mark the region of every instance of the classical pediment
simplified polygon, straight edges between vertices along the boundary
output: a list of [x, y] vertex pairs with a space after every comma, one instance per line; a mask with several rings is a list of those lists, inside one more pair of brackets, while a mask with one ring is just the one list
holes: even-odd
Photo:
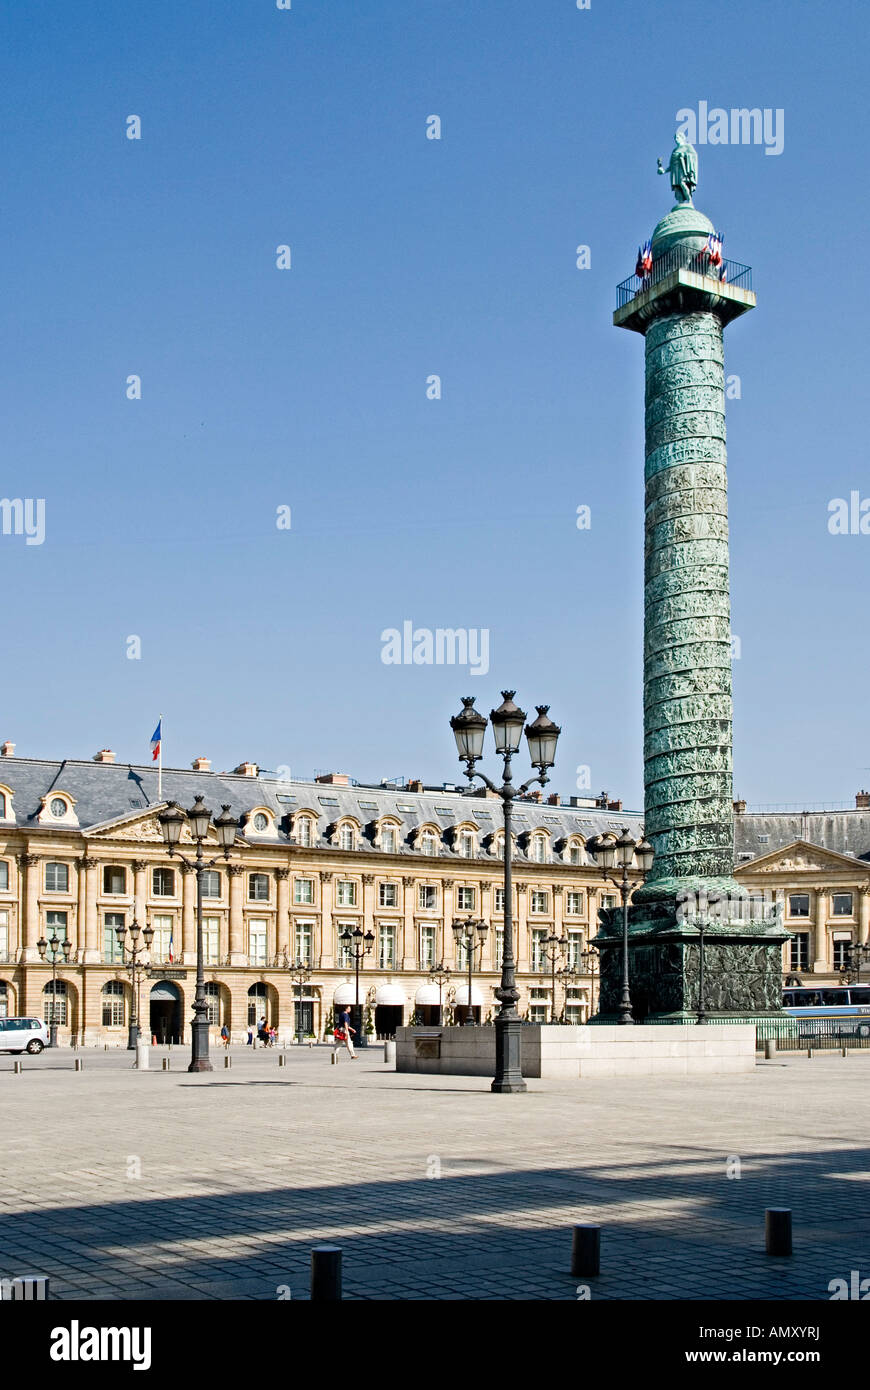
[[[103, 839], [120, 840], [131, 843], [140, 843], [160, 845], [164, 843], [160, 825], [154, 810], [134, 813], [113, 819], [88, 828], [88, 839]], [[180, 842], [183, 846], [192, 846], [194, 842], [187, 825], [183, 825]], [[210, 827], [206, 843], [217, 845], [217, 836], [214, 828]]]
[[866, 872], [866, 866], [853, 857], [830, 851], [808, 841], [798, 840], [786, 846], [738, 865], [735, 872], [738, 877], [769, 873], [818, 872], [841, 872], [846, 868], [855, 873]]

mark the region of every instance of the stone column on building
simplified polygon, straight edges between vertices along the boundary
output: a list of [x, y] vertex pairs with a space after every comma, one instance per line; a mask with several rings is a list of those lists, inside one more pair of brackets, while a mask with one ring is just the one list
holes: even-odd
[[[98, 906], [98, 862], [96, 858], [85, 855], [79, 859], [78, 891], [80, 896], [84, 887], [84, 915], [83, 932], [78, 936], [75, 943], [76, 949], [82, 953], [80, 959], [85, 963], [100, 963], [102, 955]], [[77, 923], [82, 921], [81, 903], [79, 903]]]
[[147, 861], [137, 859], [132, 862], [132, 867], [134, 875], [134, 917], [141, 929], [147, 924], [147, 888], [146, 877], [148, 866]]
[[518, 973], [528, 973], [530, 969], [530, 945], [528, 925], [528, 885], [524, 882], [514, 882], [517, 896], [515, 920], [515, 951]]
[[39, 884], [40, 860], [38, 856], [23, 852], [17, 859], [19, 870], [23, 879], [20, 916], [19, 939], [21, 946], [20, 960], [25, 963], [40, 960], [37, 942], [41, 934], [39, 915]]
[[[417, 946], [415, 936], [415, 906], [416, 880], [414, 876], [402, 876], [403, 892], [403, 927], [402, 954], [403, 969], [411, 970], [417, 967]], [[435, 950], [436, 956], [436, 963], [438, 963], [438, 943], [436, 938]]]
[[335, 937], [333, 922], [333, 871], [319, 871], [321, 904], [320, 927], [320, 968], [331, 969], [335, 967], [337, 961]]
[[485, 900], [485, 896], [492, 886], [488, 880], [480, 880], [478, 884], [479, 894], [479, 915], [488, 925], [488, 930], [482, 955], [481, 966], [482, 971], [492, 971], [496, 969], [495, 962], [497, 957], [496, 940], [496, 930], [493, 918], [492, 903]]
[[245, 868], [240, 864], [230, 864], [228, 868], [229, 882], [229, 966], [243, 966], [247, 964], [247, 953], [245, 949], [244, 930], [244, 916], [243, 893]]
[[828, 904], [828, 890], [816, 888], [814, 896], [813, 947], [813, 973], [829, 973], [827, 924]]
[[185, 965], [195, 965], [197, 949], [196, 920], [196, 908], [197, 890], [195, 870], [192, 866], [182, 861], [180, 868], [182, 876], [182, 952]]
[[561, 937], [564, 924], [563, 899], [563, 885], [555, 883], [552, 887], [554, 909], [553, 914], [553, 928], [554, 934]]
[[870, 882], [865, 882], [860, 885], [858, 932], [858, 943], [863, 944], [867, 943], [870, 932]]
[[[447, 877], [442, 880], [442, 918], [440, 934], [441, 938], [441, 958], [446, 956], [446, 943], [448, 938], [452, 946], [456, 943], [452, 930], [452, 923], [457, 915], [456, 902], [455, 879]], [[438, 931], [436, 925], [436, 956], [438, 953]]]
[[362, 928], [364, 932], [371, 930], [375, 936], [375, 944], [373, 950], [373, 959], [377, 961], [379, 947], [377, 927], [375, 916], [374, 891], [375, 875], [371, 873], [362, 873], [362, 905], [363, 913]]
[[295, 956], [295, 942], [291, 943], [290, 936], [289, 867], [278, 867], [275, 871], [277, 883], [276, 936], [276, 952], [280, 962], [286, 957], [292, 960]]

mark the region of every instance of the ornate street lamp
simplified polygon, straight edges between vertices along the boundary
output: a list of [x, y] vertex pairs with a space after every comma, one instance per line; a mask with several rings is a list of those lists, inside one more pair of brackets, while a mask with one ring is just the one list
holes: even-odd
[[542, 941], [543, 953], [546, 959], [550, 961], [551, 971], [551, 1023], [554, 1024], [558, 1022], [556, 1011], [556, 961], [562, 956], [568, 945], [568, 938], [556, 936], [555, 931], [551, 931]]
[[463, 710], [450, 720], [460, 761], [466, 764], [465, 774], [471, 783], [476, 776], [502, 801], [504, 817], [504, 944], [500, 988], [495, 992], [501, 1006], [495, 1020], [496, 1034], [496, 1073], [491, 1088], [498, 1093], [518, 1093], [527, 1090], [521, 1067], [521, 1022], [517, 1010], [516, 962], [514, 951], [512, 889], [512, 809], [514, 800], [536, 783], [546, 785], [548, 769], [554, 765], [557, 740], [561, 731], [548, 717], [548, 706], [537, 706], [538, 718], [525, 729], [532, 766], [538, 768], [538, 775], [517, 788], [513, 787], [511, 760], [520, 747], [526, 715], [513, 701], [514, 691], [502, 691], [503, 703], [490, 714], [497, 753], [503, 760], [503, 778], [500, 787], [474, 767], [482, 756], [487, 719], [474, 709], [474, 697], [463, 697]]
[[353, 1022], [357, 1037], [356, 1046], [366, 1047], [368, 1043], [367, 1035], [365, 1031], [359, 996], [359, 981], [360, 965], [365, 956], [372, 953], [375, 937], [371, 930], [364, 934], [358, 925], [352, 931], [347, 927], [340, 935], [340, 940], [344, 943], [347, 954], [353, 958], [355, 965], [355, 998]]
[[870, 942], [866, 943], [852, 943], [848, 952], [848, 972], [849, 982], [860, 986], [861, 980], [861, 968], [870, 962]]
[[468, 969], [468, 985], [467, 1012], [464, 1025], [474, 1025], [472, 1011], [472, 977], [475, 952], [482, 952], [486, 939], [488, 927], [483, 920], [470, 917], [466, 919], [456, 919], [451, 923], [455, 941], [458, 961], [461, 947], [465, 949]]
[[66, 939], [60, 940], [54, 932], [48, 941], [43, 937], [36, 942], [40, 957], [44, 962], [48, 947], [51, 951], [52, 977], [52, 993], [49, 1035], [49, 1048], [57, 1048], [57, 965], [59, 957], [62, 953], [64, 963], [68, 965], [71, 952], [71, 942]]
[[554, 1021], [561, 1021], [567, 1024], [567, 1008], [569, 1000], [568, 995], [569, 989], [579, 985], [581, 977], [579, 969], [571, 964], [567, 964], [555, 972], [555, 978], [559, 980], [564, 990], [565, 998], [561, 1020], [554, 1019]]
[[290, 977], [298, 991], [298, 996], [296, 1002], [296, 1024], [297, 1042], [301, 1046], [304, 1038], [303, 1027], [302, 993], [304, 985], [311, 981], [312, 969], [304, 959], [298, 957], [288, 965]]
[[[610, 882], [620, 890], [623, 914], [622, 951], [622, 985], [619, 1024], [634, 1024], [629, 987], [628, 912], [630, 897], [638, 883], [632, 884], [629, 879], [629, 869], [635, 860], [640, 873], [642, 882], [652, 865], [654, 853], [653, 847], [644, 839], [637, 843], [625, 828], [616, 840], [611, 836], [599, 836], [590, 841], [588, 846], [605, 880]], [[609, 871], [615, 868], [621, 871], [621, 879], [614, 878]]]
[[114, 929], [125, 969], [131, 974], [131, 1007], [128, 1031], [128, 1050], [135, 1050], [139, 1036], [139, 994], [140, 974], [145, 962], [139, 959], [150, 951], [154, 935], [154, 931], [149, 922], [141, 933], [145, 945], [139, 946], [140, 927], [135, 918], [129, 929], [131, 947], [127, 947], [126, 940], [127, 928], [122, 924]]
[[[192, 1057], [187, 1071], [200, 1072], [214, 1070], [209, 1059], [208, 1002], [205, 993], [202, 909], [203, 873], [219, 862], [220, 855], [206, 862], [202, 854], [202, 848], [212, 822], [212, 817], [201, 795], [196, 795], [193, 807], [185, 813], [172, 800], [157, 817], [169, 856], [178, 858], [196, 873], [197, 970], [192, 1029]], [[224, 860], [229, 860], [229, 853], [235, 842], [239, 822], [230, 813], [229, 804], [224, 804], [220, 815], [216, 816], [213, 823]], [[190, 832], [195, 842], [196, 854], [193, 862], [179, 852], [178, 847], [185, 822], [189, 825]]]
[[594, 986], [595, 982], [596, 966], [598, 959], [598, 948], [590, 943], [581, 953], [580, 958], [581, 971], [589, 976], [589, 1001], [588, 1018], [593, 1017], [595, 1006]]
[[449, 983], [452, 973], [451, 969], [442, 962], [431, 967], [428, 973], [428, 978], [429, 982], [438, 984], [439, 989], [438, 1022], [440, 1027], [443, 1021], [442, 1008], [442, 998], [443, 986]]

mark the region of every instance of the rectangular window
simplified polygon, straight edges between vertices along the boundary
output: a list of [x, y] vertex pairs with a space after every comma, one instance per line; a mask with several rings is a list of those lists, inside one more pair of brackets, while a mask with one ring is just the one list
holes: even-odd
[[67, 939], [68, 915], [66, 911], [48, 911], [46, 914], [46, 934], [50, 941], [52, 936], [56, 936], [60, 942]]
[[67, 998], [65, 982], [60, 980], [56, 981], [56, 996], [52, 996], [52, 982], [50, 978], [45, 987], [43, 995], [44, 999], [44, 1022], [50, 1025], [52, 1021], [61, 1026], [67, 1026]]
[[581, 966], [581, 957], [583, 941], [582, 933], [578, 931], [569, 931], [567, 934], [568, 943], [566, 955], [566, 963], [569, 968], [578, 970]]
[[220, 958], [220, 918], [216, 916], [203, 916], [203, 940], [204, 962], [211, 965], [219, 964]]
[[504, 932], [503, 928], [497, 928], [495, 934], [496, 944], [495, 969], [501, 969], [504, 957]]
[[396, 908], [398, 905], [398, 885], [394, 883], [379, 883], [378, 896], [379, 906], [383, 908]]
[[420, 969], [429, 970], [435, 965], [436, 929], [434, 925], [425, 925], [420, 927]]
[[541, 890], [533, 890], [531, 894], [531, 903], [530, 912], [539, 914], [547, 913], [549, 909], [549, 894]]
[[168, 963], [171, 955], [174, 960], [178, 952], [178, 944], [175, 940], [174, 933], [174, 917], [170, 914], [158, 914], [153, 917], [151, 922], [154, 932], [150, 953], [151, 961], [155, 963]]
[[219, 1012], [220, 997], [219, 992], [220, 988], [218, 982], [205, 982], [205, 994], [207, 1005], [207, 1021], [209, 1025], [217, 1027], [220, 1023]]
[[69, 869], [66, 863], [50, 862], [45, 865], [45, 891], [69, 892]]
[[313, 923], [308, 921], [296, 921], [295, 926], [295, 952], [296, 958], [309, 965], [313, 963]]
[[9, 914], [7, 910], [0, 910], [0, 961], [7, 961], [9, 956]]
[[809, 894], [791, 894], [788, 899], [789, 909], [789, 916], [793, 918], [808, 918], [810, 914], [810, 901]]
[[379, 957], [378, 961], [380, 969], [393, 969], [395, 965], [395, 957], [396, 935], [394, 924], [380, 924], [378, 930], [378, 945]]
[[102, 1027], [123, 1027], [125, 1020], [124, 997], [123, 983], [111, 981], [102, 990]]
[[345, 930], [354, 931], [355, 923], [339, 923], [336, 928], [337, 940], [337, 957], [339, 969], [350, 969], [354, 963], [354, 958], [352, 952], [352, 942], [342, 941], [342, 934]]
[[540, 971], [548, 968], [550, 963], [544, 949], [544, 939], [547, 934], [543, 929], [534, 929], [531, 934], [532, 947], [531, 956], [531, 970]]
[[421, 910], [433, 910], [437, 908], [437, 885], [421, 884], [418, 887], [418, 905]]
[[8, 891], [10, 879], [9, 874], [9, 865], [8, 861], [0, 860], [0, 891]]
[[152, 897], [175, 897], [175, 870], [168, 868], [153, 868], [152, 873]]
[[457, 910], [462, 911], [473, 911], [475, 907], [476, 894], [474, 887], [461, 886], [457, 888]]
[[313, 904], [314, 900], [314, 883], [313, 879], [307, 878], [296, 878], [294, 881], [294, 903], [299, 904]]
[[568, 915], [583, 916], [585, 905], [585, 894], [581, 891], [568, 891], [566, 897], [566, 911]]
[[384, 853], [394, 853], [396, 848], [396, 830], [392, 827], [384, 827], [381, 832], [381, 848]]
[[336, 902], [338, 906], [355, 906], [357, 902], [357, 886], [355, 881], [351, 880], [337, 880], [336, 887]]
[[833, 967], [835, 971], [841, 971], [848, 968], [852, 943], [850, 938], [842, 939], [835, 936], [833, 943]]
[[601, 896], [600, 906], [604, 909], [612, 909], [617, 906], [615, 894], [603, 893]]
[[790, 949], [790, 970], [795, 971], [804, 971], [808, 969], [809, 959], [809, 933], [797, 933], [791, 938]]
[[853, 897], [852, 893], [836, 893], [832, 895], [832, 916], [847, 916], [851, 917], [853, 913]]
[[202, 895], [204, 899], [220, 899], [222, 895], [221, 873], [216, 870], [205, 870], [202, 876]]
[[269, 875], [262, 873], [250, 873], [248, 880], [248, 901], [266, 902], [270, 901], [270, 880]]
[[265, 921], [251, 919], [248, 925], [249, 942], [248, 959], [250, 965], [265, 965], [267, 961], [267, 925]]
[[116, 928], [125, 925], [125, 913], [112, 912], [104, 915], [104, 937], [103, 960], [108, 963], [117, 963], [123, 961], [123, 953], [116, 936]]
[[103, 890], [105, 895], [124, 895], [127, 890], [127, 879], [126, 868], [119, 866], [105, 866], [103, 872]]
[[494, 911], [497, 913], [504, 913], [505, 893], [504, 888], [496, 888], [494, 892]]

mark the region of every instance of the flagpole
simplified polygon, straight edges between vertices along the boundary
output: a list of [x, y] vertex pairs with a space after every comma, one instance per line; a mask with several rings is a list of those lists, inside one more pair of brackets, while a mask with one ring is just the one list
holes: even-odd
[[162, 712], [159, 716], [160, 739], [158, 749], [158, 802], [162, 802], [162, 755], [163, 741], [162, 718]]

